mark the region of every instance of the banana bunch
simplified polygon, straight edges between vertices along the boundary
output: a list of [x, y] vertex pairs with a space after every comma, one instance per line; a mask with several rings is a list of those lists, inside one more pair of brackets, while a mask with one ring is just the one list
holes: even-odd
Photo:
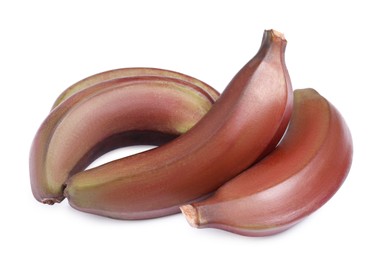
[[[54, 103], [52, 110], [36, 133], [30, 153], [30, 176], [33, 195], [40, 202], [50, 204], [61, 202], [65, 197], [72, 207], [81, 211], [117, 219], [139, 219], [154, 218], [176, 213], [181, 211], [191, 226], [199, 228], [217, 228], [247, 236], [264, 236], [279, 233], [291, 227], [319, 208], [329, 200], [341, 186], [351, 167], [353, 149], [351, 134], [343, 118], [333, 105], [313, 89], [298, 89], [293, 91], [284, 56], [287, 42], [282, 34], [274, 30], [265, 30], [258, 53], [236, 74], [222, 94], [198, 79], [173, 71], [149, 68], [129, 68], [109, 71], [91, 76], [73, 85], [63, 92]], [[139, 144], [151, 144], [159, 147], [144, 152], [109, 162], [86, 171], [87, 166], [101, 155], [115, 148]]]

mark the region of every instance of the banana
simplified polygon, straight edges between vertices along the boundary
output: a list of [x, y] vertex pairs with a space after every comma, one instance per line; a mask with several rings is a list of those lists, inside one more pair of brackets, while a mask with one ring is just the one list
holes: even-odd
[[261, 161], [222, 186], [210, 197], [200, 202], [182, 206], [181, 210], [191, 225], [198, 228], [217, 228], [247, 236], [264, 236], [279, 233], [291, 227], [319, 208], [329, 200], [341, 186], [348, 174], [352, 160], [353, 148], [351, 134], [342, 116], [333, 105], [313, 89], [294, 90], [294, 108], [292, 120], [282, 142], [278, 145], [276, 149]]
[[33, 195], [38, 201], [48, 204], [53, 204], [64, 199], [63, 192], [65, 182], [69, 176], [84, 169], [98, 157], [112, 149], [128, 145], [145, 144], [160, 145], [187, 131], [203, 117], [211, 107], [218, 95], [216, 91], [206, 84], [188, 76], [175, 72], [149, 68], [132, 68], [111, 71], [98, 74], [83, 80], [64, 91], [54, 104], [51, 112], [42, 124], [37, 132], [33, 142], [30, 154], [30, 176]]
[[287, 126], [292, 110], [292, 89], [284, 58], [286, 41], [281, 33], [268, 29], [264, 34], [261, 46], [257, 53], [234, 77], [211, 109], [191, 130], [165, 145], [139, 154], [113, 161], [98, 167], [78, 173], [68, 179], [64, 193], [72, 207], [82, 211], [119, 219], [142, 219], [162, 216], [178, 212], [181, 205], [207, 196], [224, 183], [248, 167], [264, 153], [271, 151], [281, 138]]

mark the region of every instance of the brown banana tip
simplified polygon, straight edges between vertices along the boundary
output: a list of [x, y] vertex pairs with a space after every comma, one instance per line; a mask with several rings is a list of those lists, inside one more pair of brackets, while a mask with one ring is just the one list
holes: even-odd
[[195, 228], [198, 228], [199, 226], [199, 220], [198, 211], [191, 205], [185, 205], [180, 207], [181, 212], [183, 213], [186, 218], [186, 219], [191, 226]]
[[54, 205], [55, 203], [59, 203], [63, 200], [61, 199], [53, 198], [49, 198], [47, 199], [43, 199], [41, 202], [44, 204], [50, 205]]
[[284, 41], [286, 41], [284, 34], [276, 30], [272, 29], [270, 30], [271, 32], [273, 37], [275, 37], [279, 38]]

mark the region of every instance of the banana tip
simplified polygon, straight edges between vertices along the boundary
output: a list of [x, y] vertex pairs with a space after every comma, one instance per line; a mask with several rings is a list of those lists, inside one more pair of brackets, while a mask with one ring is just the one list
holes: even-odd
[[59, 203], [63, 200], [59, 198], [45, 198], [47, 199], [43, 199], [40, 201], [44, 204], [50, 205], [54, 205], [55, 203]]
[[276, 37], [283, 39], [281, 40], [286, 40], [284, 34], [276, 30], [272, 29], [272, 34]]
[[196, 209], [196, 208], [191, 205], [183, 205], [185, 206], [181, 206], [180, 209], [183, 214], [188, 222], [192, 227], [197, 228], [199, 227], [199, 220], [198, 213]]

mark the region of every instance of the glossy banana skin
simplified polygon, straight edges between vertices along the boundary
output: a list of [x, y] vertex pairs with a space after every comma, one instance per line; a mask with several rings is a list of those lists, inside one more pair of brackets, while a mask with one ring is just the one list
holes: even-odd
[[167, 144], [158, 148], [112, 162], [74, 175], [67, 181], [64, 193], [72, 207], [85, 212], [121, 219], [141, 219], [157, 217], [179, 212], [179, 206], [194, 200], [207, 196], [224, 183], [248, 167], [263, 154], [273, 149], [284, 133], [292, 111], [292, 90], [284, 59], [286, 40], [276, 31], [265, 31], [260, 51], [235, 76], [209, 112], [191, 130]]
[[179, 73], [149, 68], [134, 68], [106, 72], [92, 76], [74, 85], [63, 93], [55, 103], [53, 109], [39, 129], [34, 139], [30, 154], [30, 172], [32, 191], [37, 200], [47, 204], [53, 204], [64, 199], [63, 192], [64, 184], [68, 177], [84, 169], [99, 156], [113, 149], [123, 146], [141, 144], [160, 145], [169, 141], [188, 130], [205, 115], [217, 98], [217, 92], [206, 84], [188, 76]]
[[313, 89], [306, 89], [302, 90], [295, 90], [293, 117], [287, 132], [282, 141], [273, 152], [258, 163], [221, 187], [214, 195], [203, 201], [189, 205], [185, 205], [181, 209], [192, 226], [202, 228], [208, 227], [221, 229], [247, 236], [264, 236], [279, 233], [291, 227], [322, 206], [333, 196], [343, 183], [351, 167], [353, 148], [351, 134], [344, 120], [335, 107]]

